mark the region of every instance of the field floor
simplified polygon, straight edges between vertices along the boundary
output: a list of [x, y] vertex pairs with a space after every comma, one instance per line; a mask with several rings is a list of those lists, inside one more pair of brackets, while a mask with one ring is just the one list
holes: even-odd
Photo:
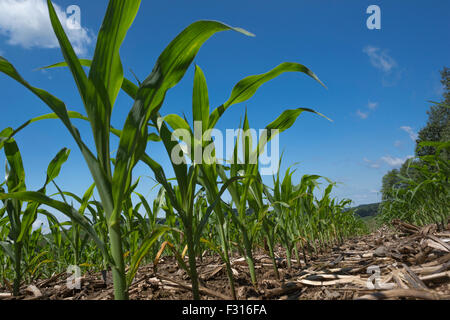
[[[307, 257], [306, 265], [302, 254], [300, 264], [294, 259], [292, 269], [288, 269], [280, 247], [277, 259], [281, 280], [276, 280], [270, 258], [261, 250], [261, 254], [255, 254], [258, 283], [258, 289], [254, 289], [250, 282], [250, 275], [244, 258], [234, 257], [232, 263], [238, 299], [308, 300], [381, 299], [450, 299], [450, 225], [444, 230], [439, 230], [433, 225], [421, 228], [398, 221], [395, 225], [397, 230], [380, 229], [369, 235], [347, 240], [345, 243], [320, 254], [316, 257]], [[175, 259], [170, 257], [163, 257], [157, 266], [156, 274], [152, 265], [141, 267], [130, 289], [130, 299], [180, 300], [192, 298], [189, 278], [184, 271], [179, 268]], [[22, 289], [23, 295], [18, 299], [33, 300], [39, 299], [52, 300], [104, 300], [113, 298], [112, 284], [108, 275], [106, 285], [100, 273], [84, 274], [81, 280], [81, 290], [69, 290], [66, 285], [67, 274], [63, 273], [48, 279], [36, 281], [33, 285], [24, 285]], [[198, 270], [201, 280], [201, 289], [202, 299], [231, 299], [229, 286], [224, 266], [218, 257], [205, 256], [202, 261], [198, 261]], [[0, 300], [15, 299], [9, 296], [7, 288], [0, 288]]]

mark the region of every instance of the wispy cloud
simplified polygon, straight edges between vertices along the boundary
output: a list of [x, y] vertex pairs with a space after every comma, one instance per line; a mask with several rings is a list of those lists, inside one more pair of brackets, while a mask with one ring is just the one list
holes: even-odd
[[364, 159], [363, 157], [363, 160], [366, 164], [368, 166], [371, 168], [377, 169], [381, 167], [380, 163], [376, 162], [370, 160], [365, 157]]
[[402, 141], [398, 140], [397, 139], [394, 143], [394, 146], [398, 148], [402, 145]]
[[359, 118], [363, 119], [363, 120], [368, 118], [369, 114], [368, 112], [362, 112], [361, 110], [357, 110], [357, 112], [356, 113]]
[[369, 45], [364, 48], [363, 51], [365, 53], [369, 56], [371, 64], [376, 68], [386, 73], [390, 72], [397, 66], [397, 62], [390, 56], [389, 55], [386, 50], [382, 50], [379, 48], [372, 46]]
[[405, 161], [415, 156], [410, 155], [403, 158], [399, 157], [393, 157], [389, 155], [385, 156], [384, 156], [379, 159], [375, 161], [369, 159], [365, 157], [364, 156], [363, 160], [367, 167], [375, 169], [379, 169], [382, 165], [388, 165], [389, 167], [396, 168], [400, 167]]
[[400, 129], [404, 131], [409, 134], [411, 140], [415, 142], [418, 138], [418, 134], [409, 126], [402, 126]]
[[[33, 47], [44, 48], [58, 48], [58, 42], [51, 26], [46, 1], [44, 0], [0, 0], [0, 34], [7, 37], [7, 43], [11, 45], [21, 46], [28, 49]], [[67, 22], [69, 18], [59, 5], [54, 5], [57, 14], [77, 54], [82, 55], [87, 53], [88, 46], [93, 42], [94, 37], [93, 32], [86, 28], [72, 29], [67, 28]]]
[[382, 85], [386, 87], [391, 87], [397, 84], [401, 80], [402, 76], [404, 70], [400, 70], [397, 61], [392, 57], [388, 54], [388, 50], [379, 48], [374, 46], [369, 45], [365, 47], [364, 46], [363, 51], [369, 58], [371, 65], [382, 72], [383, 75], [382, 80]]
[[359, 118], [364, 120], [368, 118], [371, 112], [375, 110], [378, 106], [378, 102], [373, 102], [369, 100], [369, 101], [366, 107], [367, 107], [368, 110], [366, 111], [361, 111], [361, 109], [358, 109], [356, 113], [356, 114]]
[[389, 166], [394, 168], [399, 167], [407, 160], [414, 157], [414, 156], [411, 155], [404, 158], [395, 157], [387, 156], [382, 157], [381, 160], [385, 162]]
[[369, 101], [368, 104], [368, 108], [371, 110], [375, 110], [378, 106], [378, 102], [373, 102]]

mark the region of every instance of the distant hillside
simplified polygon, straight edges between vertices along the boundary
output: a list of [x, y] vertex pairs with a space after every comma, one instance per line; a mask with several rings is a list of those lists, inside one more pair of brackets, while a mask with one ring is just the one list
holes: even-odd
[[372, 204], [367, 204], [358, 206], [353, 208], [357, 214], [361, 217], [363, 217], [374, 216], [378, 214], [378, 210], [380, 205], [380, 203], [376, 203]]

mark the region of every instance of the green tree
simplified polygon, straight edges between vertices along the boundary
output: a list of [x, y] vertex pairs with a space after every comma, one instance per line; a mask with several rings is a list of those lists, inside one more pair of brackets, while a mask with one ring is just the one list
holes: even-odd
[[[432, 142], [446, 141], [450, 140], [450, 109], [442, 105], [450, 105], [450, 69], [445, 66], [441, 72], [441, 82], [444, 88], [443, 100], [442, 100], [441, 104], [436, 104], [430, 107], [430, 111], [427, 111], [428, 117], [428, 121], [425, 127], [419, 131], [416, 148], [416, 156], [432, 155], [437, 151], [432, 146], [419, 147], [419, 143], [423, 141], [434, 141]], [[447, 152], [442, 154], [447, 160], [449, 155]]]
[[[427, 111], [428, 119], [426, 126], [419, 131], [415, 151], [417, 157], [429, 155], [434, 155], [436, 152], [435, 148], [431, 146], [420, 147], [419, 144], [424, 141], [434, 141], [432, 142], [446, 141], [450, 140], [450, 109], [443, 105], [450, 105], [450, 68], [445, 67], [440, 71], [441, 75], [441, 81], [444, 90], [442, 103], [436, 103]], [[410, 166], [413, 161], [415, 165], [420, 165], [420, 160], [415, 160], [409, 159], [398, 169], [394, 169], [390, 171], [383, 177], [381, 193], [382, 193], [382, 201], [386, 201], [390, 190], [393, 188], [399, 189], [407, 186], [401, 183], [401, 176], [410, 178], [414, 180], [417, 178], [418, 172], [416, 168]], [[440, 155], [448, 161], [450, 153], [445, 150]]]
[[397, 169], [393, 169], [383, 176], [382, 181], [382, 187], [381, 191], [382, 195], [382, 199], [383, 201], [387, 200], [387, 199], [389, 192], [392, 188], [396, 188], [400, 182], [400, 179], [398, 175], [401, 172]]

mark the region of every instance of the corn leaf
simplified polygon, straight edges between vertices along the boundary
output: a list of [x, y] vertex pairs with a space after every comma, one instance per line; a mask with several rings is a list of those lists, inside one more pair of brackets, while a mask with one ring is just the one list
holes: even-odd
[[208, 128], [209, 122], [210, 107], [209, 103], [208, 90], [206, 80], [203, 72], [200, 67], [196, 65], [195, 68], [194, 82], [193, 91], [193, 121], [201, 121], [203, 130], [204, 131]]
[[13, 199], [24, 201], [32, 202], [33, 201], [53, 208], [64, 214], [68, 217], [73, 220], [79, 225], [90, 235], [104, 255], [110, 261], [112, 265], [114, 265], [110, 257], [104, 242], [99, 239], [97, 235], [90, 222], [86, 218], [81, 215], [72, 207], [63, 202], [52, 199], [46, 196], [39, 192], [33, 192], [28, 191], [24, 192], [19, 192], [4, 194], [0, 193], [0, 200]]
[[254, 95], [261, 85], [273, 79], [286, 72], [300, 72], [306, 74], [314, 79], [324, 86], [317, 76], [309, 69], [305, 66], [297, 63], [293, 63], [285, 62], [266, 73], [259, 75], [250, 76], [238, 82], [233, 89], [230, 97], [224, 104], [214, 110], [211, 114], [209, 120], [209, 128], [213, 128], [226, 110], [232, 105], [246, 101]]
[[151, 234], [146, 237], [143, 241], [141, 246], [137, 252], [133, 256], [131, 262], [130, 268], [127, 275], [127, 280], [128, 286], [130, 285], [135, 276], [140, 264], [142, 260], [154, 244], [159, 238], [161, 236], [172, 228], [165, 226], [158, 226], [153, 230]]
[[110, 1], [98, 37], [92, 65], [90, 70], [89, 77], [95, 83], [103, 83], [109, 97], [111, 106], [113, 106], [122, 85], [123, 79], [123, 70], [119, 54], [119, 50], [123, 41], [137, 14], [141, 0], [126, 1], [128, 0], [117, 0], [115, 1]]

